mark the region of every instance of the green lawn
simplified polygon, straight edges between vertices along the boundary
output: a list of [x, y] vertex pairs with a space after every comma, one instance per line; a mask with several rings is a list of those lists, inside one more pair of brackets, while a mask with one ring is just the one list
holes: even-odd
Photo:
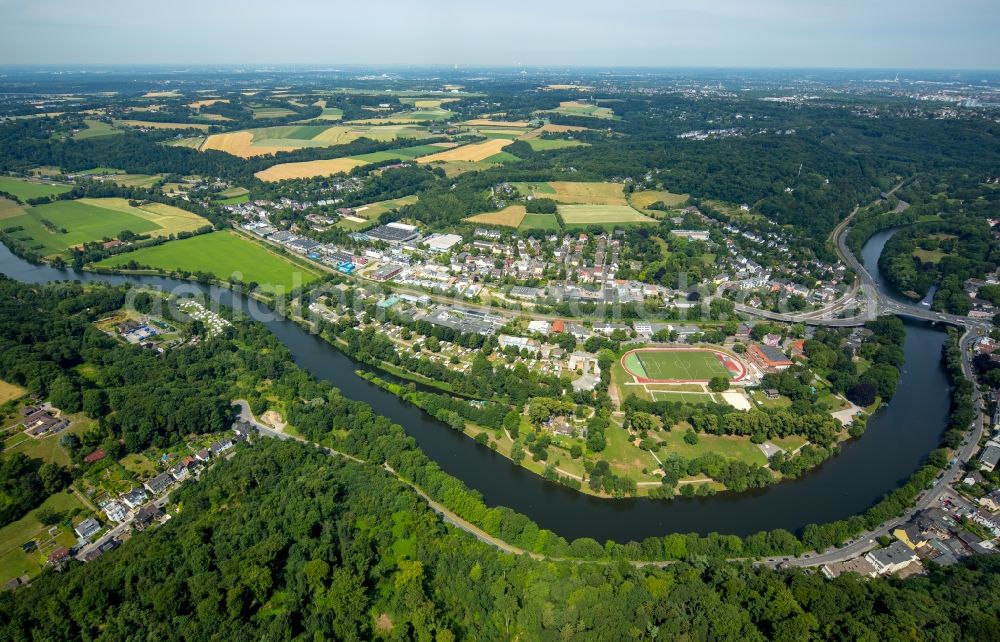
[[685, 429], [678, 427], [666, 433], [657, 434], [665, 443], [665, 447], [658, 451], [658, 455], [662, 460], [666, 455], [675, 454], [691, 459], [707, 453], [713, 452], [728, 458], [738, 460], [757, 465], [766, 465], [767, 460], [762, 451], [746, 437], [698, 434], [698, 444], [687, 444], [684, 440]]
[[717, 376], [731, 376], [714, 352], [692, 349], [690, 350], [637, 350], [626, 354], [624, 364], [626, 369], [639, 378], [666, 381], [676, 380], [685, 381], [705, 381]]
[[0, 176], [0, 192], [6, 192], [13, 195], [22, 201], [36, 198], [52, 196], [64, 193], [70, 191], [73, 187], [66, 185], [55, 185], [51, 184], [25, 180], [11, 177]]
[[123, 266], [133, 260], [140, 265], [170, 271], [179, 270], [208, 272], [225, 281], [235, 274], [243, 282], [257, 282], [263, 290], [274, 293], [280, 291], [285, 292], [313, 281], [317, 278], [318, 272], [300, 266], [285, 258], [257, 244], [234, 233], [220, 231], [193, 237], [108, 258], [94, 264], [98, 267], [112, 268]]
[[690, 404], [698, 404], [719, 403], [714, 395], [706, 393], [697, 393], [653, 390], [651, 394], [655, 401], [663, 401], [680, 402]]
[[294, 114], [295, 112], [287, 108], [273, 107], [261, 107], [253, 109], [253, 119], [267, 119], [280, 118]]
[[[4, 227], [19, 226], [24, 229], [11, 234], [28, 246], [37, 249], [44, 255], [49, 256], [63, 252], [71, 247], [106, 238], [116, 238], [122, 231], [127, 230], [137, 233], [153, 232], [162, 228], [155, 223], [119, 210], [109, 209], [78, 201], [59, 201], [30, 208], [23, 214], [4, 220]], [[45, 220], [53, 225], [46, 225]]]

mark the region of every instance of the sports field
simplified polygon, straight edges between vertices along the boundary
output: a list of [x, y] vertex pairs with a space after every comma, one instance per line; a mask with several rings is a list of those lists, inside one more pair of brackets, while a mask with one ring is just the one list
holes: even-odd
[[0, 191], [9, 193], [24, 201], [31, 199], [56, 195], [70, 191], [73, 187], [66, 185], [56, 185], [34, 181], [25, 180], [9, 177], [4, 177], [0, 176]]
[[501, 226], [516, 228], [521, 224], [526, 215], [526, 208], [522, 205], [511, 205], [503, 209], [495, 212], [487, 212], [469, 217], [463, 220], [470, 223]]
[[637, 383], [705, 382], [716, 376], [726, 376], [734, 380], [741, 380], [746, 374], [746, 368], [734, 357], [718, 350], [703, 348], [647, 348], [629, 351], [622, 356], [621, 364], [626, 373], [634, 378]]
[[259, 245], [232, 232], [220, 231], [171, 242], [107, 258], [95, 264], [99, 267], [112, 268], [123, 267], [133, 260], [140, 265], [172, 271], [176, 270], [197, 271], [211, 273], [221, 280], [228, 280], [235, 275], [243, 282], [257, 282], [263, 290], [270, 292], [285, 292], [313, 281], [318, 277], [316, 272], [293, 263], [289, 260]]
[[615, 205], [558, 205], [558, 211], [566, 225], [579, 225], [625, 223], [655, 223], [655, 220], [642, 214], [629, 206]]
[[116, 198], [86, 199], [59, 201], [18, 211], [11, 210], [1, 215], [4, 227], [18, 226], [22, 229], [11, 233], [16, 240], [46, 256], [58, 254], [83, 243], [118, 237], [123, 230], [157, 236], [164, 236], [182, 231], [192, 231], [209, 224], [207, 220], [197, 215], [172, 206], [151, 202], [137, 207], [131, 207], [126, 199]]
[[512, 143], [509, 139], [499, 138], [462, 146], [420, 158], [417, 162], [422, 164], [435, 162], [460, 161], [483, 161], [501, 152], [503, 148]]

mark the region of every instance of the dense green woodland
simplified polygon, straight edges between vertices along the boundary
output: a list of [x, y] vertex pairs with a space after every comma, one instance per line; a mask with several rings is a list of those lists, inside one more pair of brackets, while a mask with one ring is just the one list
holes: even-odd
[[770, 571], [733, 563], [693, 561], [662, 568], [634, 566], [626, 562], [583, 563], [537, 561], [503, 554], [443, 524], [418, 498], [382, 471], [329, 456], [309, 446], [264, 439], [214, 467], [198, 481], [186, 483], [177, 496], [181, 512], [161, 528], [139, 534], [120, 549], [85, 566], [75, 563], [61, 574], [49, 572], [21, 591], [0, 594], [0, 637], [6, 640], [349, 640], [378, 639], [455, 640], [709, 640], [717, 642], [832, 640], [996, 640], [1000, 635], [1000, 559], [978, 557], [971, 565], [932, 570], [930, 576], [901, 581], [865, 581], [848, 575], [831, 582], [814, 573]]

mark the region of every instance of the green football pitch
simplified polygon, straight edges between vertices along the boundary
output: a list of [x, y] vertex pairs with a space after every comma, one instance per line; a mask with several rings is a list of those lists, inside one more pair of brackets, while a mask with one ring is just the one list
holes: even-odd
[[[715, 351], [692, 349], [690, 350], [637, 350], [627, 353], [622, 359], [622, 365], [626, 371], [641, 382], [670, 381], [707, 381], [714, 377], [721, 376], [732, 378], [740, 373], [730, 371], [720, 360]], [[731, 357], [725, 357], [734, 363]]]

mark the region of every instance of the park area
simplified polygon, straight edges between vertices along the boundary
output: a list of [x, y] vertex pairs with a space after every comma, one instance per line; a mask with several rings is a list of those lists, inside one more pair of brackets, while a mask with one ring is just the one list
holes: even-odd
[[621, 357], [621, 364], [626, 373], [635, 379], [636, 383], [645, 383], [707, 382], [714, 377], [724, 376], [737, 381], [745, 377], [747, 373], [746, 367], [733, 356], [716, 349], [700, 348], [646, 348], [628, 351]]
[[209, 224], [206, 219], [176, 207], [159, 203], [145, 203], [134, 207], [124, 198], [85, 198], [76, 200], [58, 201], [34, 207], [24, 208], [9, 201], [0, 206], [0, 218], [5, 229], [18, 228], [8, 233], [15, 241], [45, 256], [53, 256], [85, 243], [117, 238], [124, 231], [155, 236], [166, 236], [180, 232], [197, 230]]
[[93, 265], [102, 268], [123, 268], [133, 261], [140, 266], [168, 271], [182, 271], [211, 273], [219, 280], [226, 281], [235, 276], [243, 283], [257, 282], [262, 290], [273, 293], [286, 292], [314, 281], [318, 275], [314, 269], [307, 268], [233, 232], [220, 231], [171, 242], [107, 258]]

